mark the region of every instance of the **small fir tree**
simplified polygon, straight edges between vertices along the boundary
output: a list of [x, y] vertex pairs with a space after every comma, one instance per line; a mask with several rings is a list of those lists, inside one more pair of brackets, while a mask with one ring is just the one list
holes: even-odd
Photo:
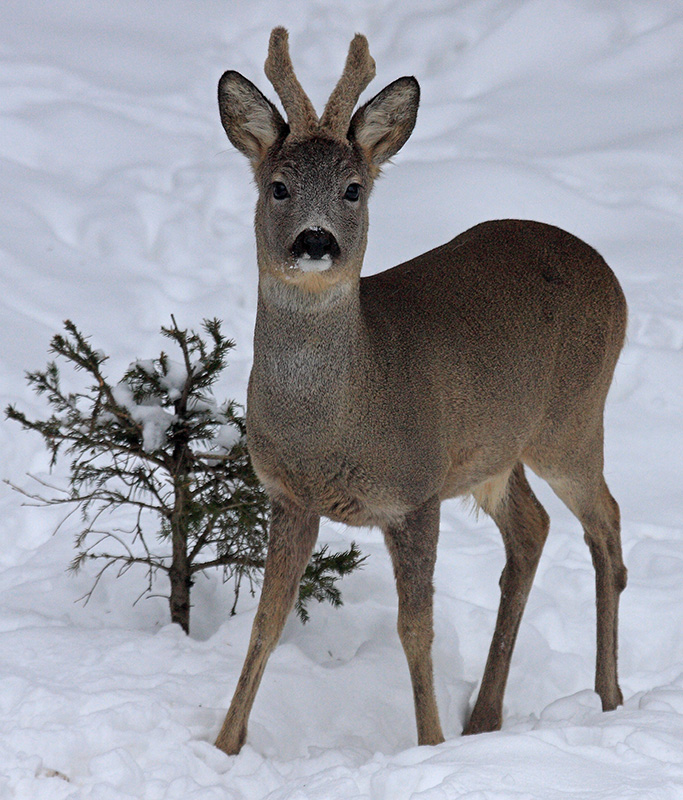
[[[138, 564], [146, 567], [146, 585], [140, 596], [150, 595], [155, 577], [160, 571], [169, 577], [171, 619], [189, 633], [191, 587], [196, 573], [212, 568], [222, 568], [225, 580], [234, 578], [234, 613], [242, 582], [246, 579], [252, 592], [264, 568], [267, 545], [268, 499], [251, 466], [245, 443], [245, 422], [233, 400], [217, 405], [211, 389], [226, 366], [227, 354], [235, 344], [222, 335], [219, 320], [203, 322], [209, 344], [197, 333], [179, 329], [172, 317], [172, 326], [161, 331], [180, 351], [181, 361], [173, 361], [163, 351], [157, 359], [134, 362], [117, 385], [110, 383], [102, 368], [108, 357], [93, 348], [72, 322], [65, 322], [66, 334], [53, 337], [50, 351], [87, 375], [91, 385], [79, 392], [67, 392], [62, 388], [57, 363], [49, 362], [45, 370], [27, 373], [27, 380], [37, 394], [46, 396], [53, 413], [47, 420], [31, 420], [11, 405], [5, 410], [8, 417], [41, 434], [55, 464], [62, 450], [71, 457], [69, 487], [52, 498], [19, 490], [39, 505], [71, 504], [80, 511], [83, 525], [76, 538], [76, 555], [69, 568], [77, 570], [93, 559], [101, 563], [86, 602], [109, 567], [116, 567], [119, 575]], [[325, 546], [314, 554], [302, 580], [296, 610], [303, 622], [308, 619], [306, 604], [311, 599], [341, 605], [337, 580], [360, 566], [363, 560], [354, 542], [348, 551], [330, 554]], [[117, 513], [133, 521], [123, 528], [101, 527], [102, 516]]]

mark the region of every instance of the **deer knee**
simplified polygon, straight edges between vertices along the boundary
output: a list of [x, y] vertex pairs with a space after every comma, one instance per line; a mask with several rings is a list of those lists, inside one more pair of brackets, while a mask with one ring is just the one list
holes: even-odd
[[621, 593], [627, 586], [628, 572], [623, 561], [618, 535], [608, 529], [599, 529], [599, 533], [594, 529], [585, 531], [584, 538], [589, 548], [593, 564], [596, 571], [596, 578], [599, 584], [611, 585], [616, 592]]

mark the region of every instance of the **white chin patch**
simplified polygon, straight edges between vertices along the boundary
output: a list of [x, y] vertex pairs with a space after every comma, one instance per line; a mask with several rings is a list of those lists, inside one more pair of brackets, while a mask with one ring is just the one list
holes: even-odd
[[329, 269], [332, 265], [332, 258], [330, 255], [326, 255], [319, 259], [312, 259], [309, 254], [305, 254], [296, 259], [295, 266], [298, 269], [304, 272], [323, 272]]

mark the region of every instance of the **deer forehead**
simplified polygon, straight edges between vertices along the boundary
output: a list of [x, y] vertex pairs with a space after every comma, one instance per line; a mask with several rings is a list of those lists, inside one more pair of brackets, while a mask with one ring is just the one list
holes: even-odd
[[259, 170], [259, 182], [262, 188], [269, 186], [274, 181], [279, 180], [312, 189], [319, 186], [349, 182], [370, 183], [369, 169], [358, 147], [341, 140], [318, 137], [297, 140], [285, 140], [281, 147], [270, 154]]

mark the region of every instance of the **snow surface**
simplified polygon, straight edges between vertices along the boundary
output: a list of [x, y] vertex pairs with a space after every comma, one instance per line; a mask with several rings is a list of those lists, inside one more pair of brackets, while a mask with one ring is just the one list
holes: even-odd
[[[382, 269], [441, 243], [479, 220], [510, 216], [539, 219], [568, 229], [600, 249], [622, 281], [630, 306], [629, 336], [607, 406], [606, 476], [622, 507], [624, 551], [631, 581], [622, 601], [620, 668], [625, 705], [604, 715], [592, 690], [595, 628], [593, 571], [577, 522], [542, 484], [538, 489], [553, 524], [521, 629], [509, 681], [502, 732], [464, 738], [459, 733], [481, 675], [494, 622], [503, 549], [495, 526], [454, 501], [444, 504], [436, 589], [436, 681], [447, 743], [417, 749], [408, 672], [395, 630], [396, 598], [380, 534], [323, 524], [321, 538], [336, 547], [355, 538], [369, 557], [364, 569], [343, 582], [344, 609], [317, 606], [305, 628], [292, 618], [269, 665], [253, 711], [247, 747], [232, 759], [212, 747], [246, 650], [256, 599], [242, 597], [237, 617], [228, 618], [231, 592], [217, 573], [194, 586], [193, 637], [169, 625], [167, 603], [158, 597], [131, 607], [141, 576], [105, 577], [86, 608], [73, 602], [91, 586], [92, 574], [66, 575], [76, 520], [53, 535], [57, 510], [26, 508], [7, 486], [0, 487], [0, 800], [244, 799], [373, 798], [436, 800], [683, 798], [683, 492], [683, 11], [678, 0], [389, 0], [308, 1], [122, 0], [115, 2], [3, 0], [0, 16], [0, 319], [0, 393], [31, 415], [45, 410], [25, 385], [23, 370], [44, 367], [49, 340], [68, 316], [108, 354], [110, 375], [119, 376], [133, 359], [154, 357], [165, 344], [157, 331], [174, 314], [180, 325], [198, 329], [203, 318], [220, 317], [237, 344], [222, 394], [244, 401], [257, 290], [252, 220], [255, 195], [247, 163], [227, 142], [218, 119], [214, 88], [224, 68], [238, 69], [273, 97], [262, 71], [271, 26], [288, 25], [297, 72], [319, 110], [337, 79], [354, 31], [367, 33], [379, 72], [365, 98], [405, 73], [419, 78], [423, 98], [414, 134], [374, 191], [366, 272]], [[1, 477], [22, 483], [28, 471], [45, 478], [49, 460], [39, 439], [5, 420], [0, 425]], [[68, 473], [62, 464], [51, 478], [62, 482]]]

